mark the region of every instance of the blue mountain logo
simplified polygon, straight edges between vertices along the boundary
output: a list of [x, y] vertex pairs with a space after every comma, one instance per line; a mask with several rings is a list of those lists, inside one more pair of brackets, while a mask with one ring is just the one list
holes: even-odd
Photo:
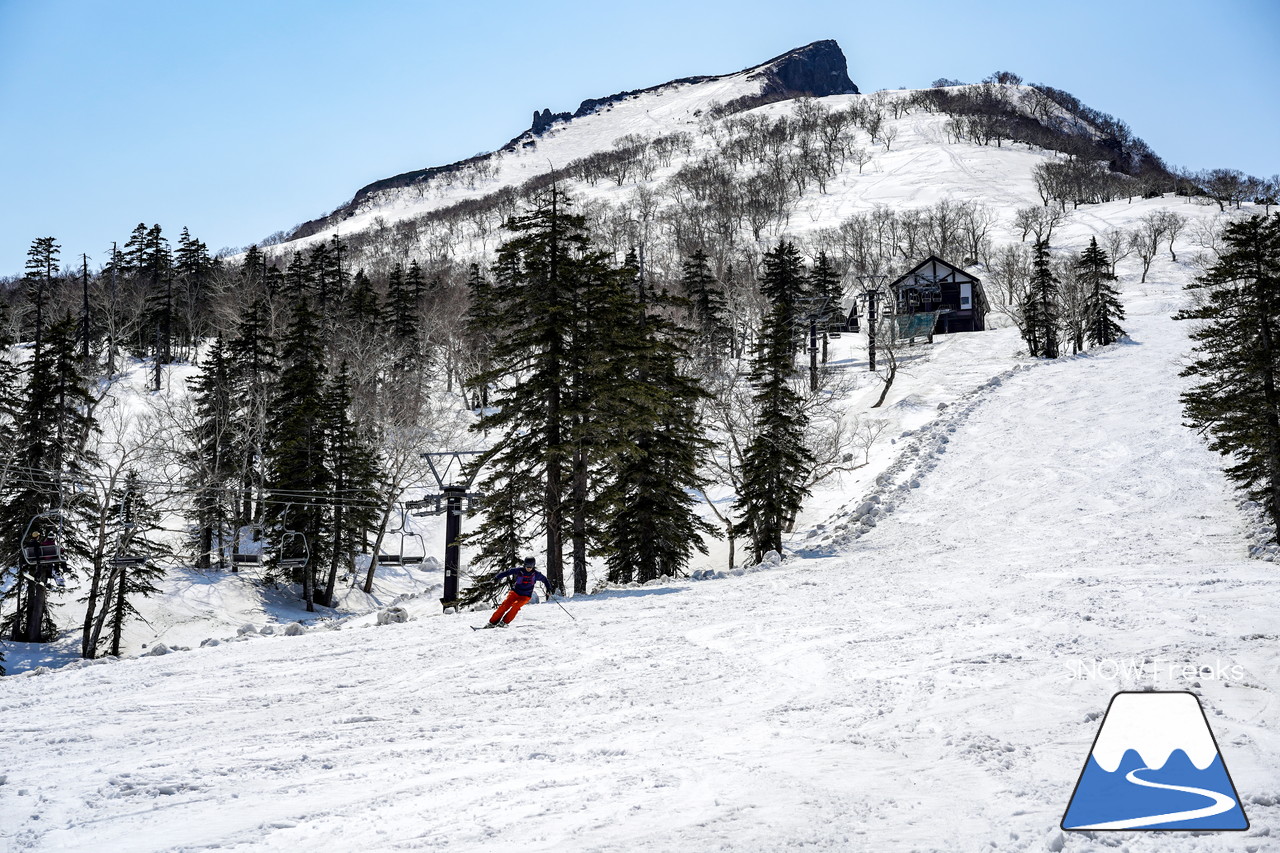
[[1246, 830], [1249, 824], [1197, 696], [1187, 692], [1120, 692], [1113, 697], [1060, 826], [1065, 830]]

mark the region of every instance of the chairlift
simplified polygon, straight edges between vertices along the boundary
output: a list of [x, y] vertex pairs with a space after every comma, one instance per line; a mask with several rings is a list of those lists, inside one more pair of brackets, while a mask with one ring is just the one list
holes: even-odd
[[125, 546], [132, 546], [133, 538], [134, 524], [129, 524], [123, 530], [117, 543], [116, 551], [108, 560], [113, 567], [134, 567], [146, 564], [150, 559], [147, 555], [138, 553], [136, 548]]
[[[388, 537], [399, 535], [399, 549], [397, 553], [391, 554], [379, 553], [378, 558], [379, 565], [393, 566], [397, 565], [416, 566], [422, 564], [425, 559], [425, 541], [422, 535], [407, 529], [407, 508], [402, 506], [400, 525], [386, 532]], [[412, 551], [406, 547], [410, 540], [416, 540], [418, 544]]]
[[289, 504], [282, 515], [281, 524], [283, 529], [277, 559], [277, 563], [280, 567], [301, 569], [306, 567], [310, 560], [310, 551], [306, 535], [301, 531], [288, 528], [287, 523], [288, 512], [293, 505]]
[[33, 516], [25, 529], [22, 541], [22, 558], [25, 565], [36, 567], [48, 565], [60, 570], [67, 563], [61, 544], [54, 534], [54, 528], [60, 536], [66, 521], [61, 511], [54, 510]]
[[308, 565], [310, 558], [310, 551], [305, 533], [294, 530], [286, 530], [282, 534], [278, 560], [278, 565], [283, 568], [304, 568]]
[[[256, 552], [242, 553], [238, 549], [232, 556], [232, 572], [238, 572], [242, 566], [254, 568], [260, 568], [264, 566], [264, 556], [261, 549]], [[265, 529], [261, 524], [251, 523], [247, 526], [251, 537], [251, 541], [258, 542], [263, 540], [265, 536]]]
[[45, 578], [40, 577], [42, 568], [48, 566], [50, 576], [58, 587], [64, 587], [63, 571], [66, 567], [67, 563], [60, 541], [66, 518], [60, 510], [54, 510], [34, 516], [29, 522], [23, 534], [21, 553], [23, 564], [35, 570], [35, 574], [23, 573], [29, 581], [47, 585]]

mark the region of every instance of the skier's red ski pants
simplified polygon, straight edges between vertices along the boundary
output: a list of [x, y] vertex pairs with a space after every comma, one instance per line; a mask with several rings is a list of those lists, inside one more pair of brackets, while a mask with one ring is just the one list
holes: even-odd
[[502, 620], [508, 624], [514, 619], [521, 608], [531, 600], [531, 596], [522, 596], [512, 590], [491, 617], [489, 621], [492, 625]]

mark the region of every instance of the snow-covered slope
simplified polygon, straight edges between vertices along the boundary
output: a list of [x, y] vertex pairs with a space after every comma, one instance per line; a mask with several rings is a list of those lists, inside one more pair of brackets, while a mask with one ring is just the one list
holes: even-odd
[[[1185, 328], [1168, 318], [1180, 288], [1166, 279], [1141, 289], [1125, 285], [1133, 341], [1084, 356], [1020, 367], [955, 397], [944, 437], [918, 448], [917, 486], [894, 498], [895, 509], [836, 554], [716, 579], [653, 585], [527, 609], [507, 632], [472, 632], [481, 615], [440, 617], [429, 601], [406, 601], [414, 622], [272, 637], [1, 681], [0, 845], [16, 851], [325, 850], [999, 850], [1267, 850], [1280, 827], [1280, 719], [1275, 568], [1244, 556], [1240, 515], [1216, 459], [1180, 422], [1178, 368], [1187, 347]], [[1246, 835], [1062, 836], [1057, 826], [1112, 692], [1146, 686], [1200, 694], [1253, 826]]]
[[742, 71], [720, 76], [688, 78], [583, 103], [576, 113], [535, 115], [535, 125], [495, 152], [482, 154], [456, 164], [404, 174], [360, 189], [351, 202], [326, 217], [301, 227], [308, 239], [293, 241], [291, 248], [341, 233], [347, 235], [479, 198], [564, 167], [581, 158], [611, 149], [626, 137], [646, 139], [678, 133], [697, 133], [700, 124], [726, 105], [750, 100], [857, 92], [857, 87], [848, 79], [843, 54], [833, 41], [819, 41]]

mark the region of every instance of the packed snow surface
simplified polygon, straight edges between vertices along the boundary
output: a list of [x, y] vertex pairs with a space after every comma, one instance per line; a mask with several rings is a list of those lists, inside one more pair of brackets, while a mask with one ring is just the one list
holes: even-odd
[[[473, 632], [487, 614], [438, 615], [430, 595], [404, 601], [397, 614], [281, 636], [249, 631], [236, 643], [0, 679], [0, 846], [10, 851], [381, 850], [678, 851], [1275, 850], [1280, 829], [1280, 721], [1276, 566], [1246, 558], [1241, 516], [1215, 456], [1180, 421], [1178, 372], [1188, 347], [1185, 326], [1168, 318], [1176, 287], [1127, 287], [1131, 341], [1085, 355], [1006, 370], [964, 393], [915, 448], [914, 478], [859, 536], [829, 537], [824, 555], [708, 580], [683, 580], [528, 607], [507, 631]], [[1200, 697], [1252, 825], [1246, 834], [1061, 834], [1058, 825], [1112, 694], [1142, 687], [1192, 690]], [[991, 333], [951, 339], [1007, 347], [1011, 339]]]

